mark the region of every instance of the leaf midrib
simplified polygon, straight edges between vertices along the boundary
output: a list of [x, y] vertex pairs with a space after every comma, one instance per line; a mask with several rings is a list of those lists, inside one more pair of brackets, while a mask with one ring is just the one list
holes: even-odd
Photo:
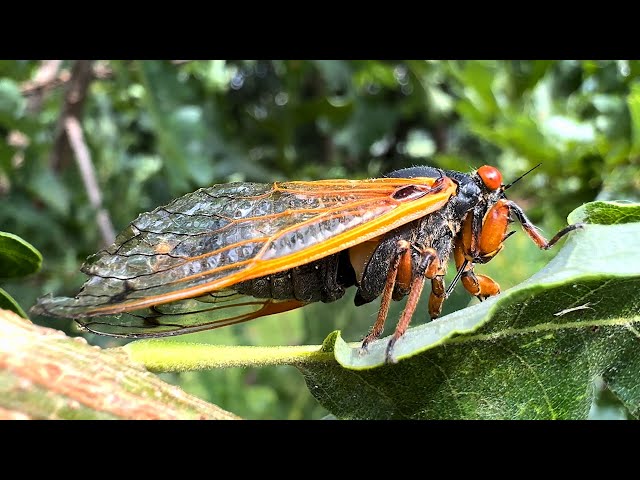
[[528, 327], [518, 328], [505, 328], [498, 332], [483, 334], [465, 334], [447, 339], [444, 343], [451, 344], [461, 344], [482, 341], [491, 341], [502, 338], [512, 336], [517, 336], [532, 333], [539, 333], [569, 329], [581, 329], [596, 326], [600, 327], [613, 326], [626, 326], [637, 323], [640, 324], [640, 316], [635, 316], [631, 317], [620, 317], [598, 320], [594, 320], [567, 322], [561, 324], [549, 322], [543, 323]]

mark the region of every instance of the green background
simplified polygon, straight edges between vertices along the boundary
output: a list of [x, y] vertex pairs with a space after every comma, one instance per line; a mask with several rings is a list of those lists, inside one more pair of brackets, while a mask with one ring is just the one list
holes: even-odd
[[[84, 101], [77, 109], [105, 208], [117, 232], [140, 214], [197, 188], [221, 182], [377, 177], [394, 169], [423, 164], [465, 171], [490, 163], [501, 169], [507, 183], [541, 161], [543, 165], [509, 191], [509, 198], [518, 202], [548, 238], [566, 224], [566, 214], [590, 200], [638, 200], [640, 177], [640, 62], [620, 61], [96, 61], [87, 66], [93, 71]], [[24, 279], [2, 281], [1, 286], [27, 310], [41, 294], [74, 295], [85, 279], [78, 269], [86, 257], [103, 247], [100, 231], [73, 153], [56, 142], [70, 77], [79, 63], [65, 60], [50, 84], [33, 89], [44, 64], [38, 61], [1, 61], [0, 72], [0, 230], [24, 237], [44, 255], [43, 270]], [[264, 367], [161, 375], [192, 393], [246, 418], [322, 418], [327, 412], [311, 397], [299, 372], [294, 367]], [[354, 308], [352, 291], [336, 304], [315, 304], [293, 312], [176, 340], [225, 344], [274, 345], [319, 344], [333, 329], [341, 329], [344, 340], [358, 341], [374, 321], [378, 303]], [[519, 228], [500, 255], [477, 271], [491, 275], [506, 290], [540, 270], [556, 252], [540, 252]], [[627, 414], [605, 393], [591, 414], [597, 418], [623, 418]], [[444, 315], [474, 302], [458, 288], [444, 306]], [[73, 323], [34, 317], [35, 322], [78, 335]], [[89, 342], [103, 346], [119, 345], [114, 339], [87, 335]], [[414, 320], [414, 326], [426, 319], [426, 307], [422, 303]], [[392, 305], [387, 334], [403, 304]]]

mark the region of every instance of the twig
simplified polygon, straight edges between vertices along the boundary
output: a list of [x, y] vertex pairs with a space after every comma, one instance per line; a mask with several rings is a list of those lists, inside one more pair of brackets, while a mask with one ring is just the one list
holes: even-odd
[[[26, 97], [31, 98], [42, 94], [69, 82], [72, 74], [66, 69], [59, 71], [53, 69], [54, 64], [58, 69], [62, 62], [57, 60], [55, 61], [43, 61], [43, 63], [36, 73], [33, 79], [23, 82], [20, 86], [21, 93]], [[93, 66], [93, 78], [102, 80], [111, 78], [113, 75], [113, 71], [107, 64], [99, 63]]]
[[73, 116], [68, 116], [65, 121], [65, 130], [69, 140], [72, 149], [91, 204], [96, 211], [96, 217], [103, 241], [106, 246], [112, 244], [115, 238], [115, 232], [108, 213], [102, 206], [102, 199], [95, 172], [88, 148], [85, 143], [81, 126], [77, 118]]
[[64, 103], [56, 128], [53, 150], [50, 159], [52, 169], [57, 170], [70, 161], [72, 152], [76, 161], [91, 204], [96, 211], [98, 226], [100, 230], [103, 242], [107, 246], [111, 244], [115, 238], [115, 234], [112, 223], [107, 212], [102, 206], [102, 198], [89, 152], [84, 139], [80, 121], [89, 86], [93, 77], [93, 68], [92, 61], [80, 60], [74, 63], [65, 94]]
[[58, 72], [62, 64], [62, 60], [43, 60], [32, 81], [26, 82], [20, 87], [23, 94], [29, 93], [27, 103], [27, 111], [33, 113], [39, 111], [41, 107], [46, 87], [55, 82], [58, 77]]
[[62, 60], [43, 60], [40, 66], [33, 79], [33, 83], [37, 85], [43, 85], [49, 82], [54, 78], [55, 78], [62, 64]]
[[90, 83], [93, 78], [92, 69], [92, 61], [80, 60], [75, 62], [72, 68], [71, 75], [66, 91], [62, 111], [57, 123], [54, 135], [54, 143], [50, 159], [50, 165], [55, 172], [71, 161], [71, 152], [67, 136], [65, 133], [65, 124], [66, 118], [72, 116], [81, 120], [85, 100]]

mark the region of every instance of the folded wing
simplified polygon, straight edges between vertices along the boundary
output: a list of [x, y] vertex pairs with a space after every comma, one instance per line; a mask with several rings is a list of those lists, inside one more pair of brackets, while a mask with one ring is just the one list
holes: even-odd
[[[241, 183], [218, 185], [193, 192], [151, 212], [143, 213], [120, 234], [113, 245], [88, 258], [81, 270], [90, 277], [75, 298], [43, 296], [31, 311], [41, 314], [75, 319], [157, 308], [161, 305], [193, 299], [226, 289], [239, 282], [281, 271], [328, 256], [391, 230], [441, 208], [456, 191], [456, 184], [447, 177], [433, 178], [387, 178], [367, 180], [338, 180], [307, 182], [289, 182], [269, 184]], [[271, 312], [277, 302], [262, 302], [256, 311]]]

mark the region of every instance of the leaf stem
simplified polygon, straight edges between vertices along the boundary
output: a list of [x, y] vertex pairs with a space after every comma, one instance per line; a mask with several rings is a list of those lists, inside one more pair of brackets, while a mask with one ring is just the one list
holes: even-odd
[[332, 352], [323, 352], [321, 345], [293, 346], [275, 346], [267, 347], [214, 345], [178, 342], [164, 339], [135, 341], [121, 348], [128, 354], [132, 361], [141, 363], [149, 370], [157, 372], [175, 372], [193, 370], [203, 370], [216, 368], [261, 366], [272, 365], [298, 365], [311, 363], [336, 362]]

